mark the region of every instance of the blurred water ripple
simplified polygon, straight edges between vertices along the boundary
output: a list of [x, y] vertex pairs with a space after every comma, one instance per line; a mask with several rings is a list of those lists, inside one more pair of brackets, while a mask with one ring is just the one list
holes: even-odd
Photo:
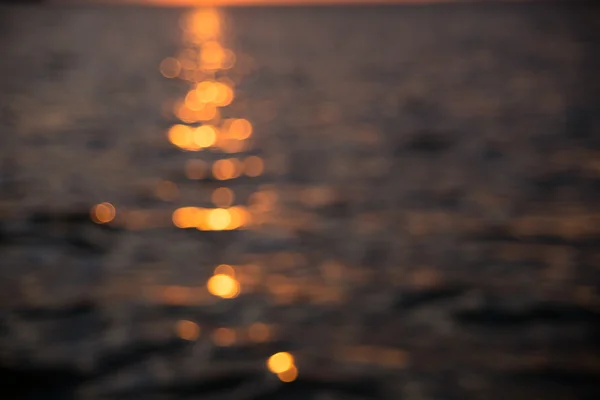
[[599, 332], [598, 267], [600, 263], [600, 132], [597, 44], [600, 13], [596, 5], [468, 5], [348, 8], [167, 9], [79, 7], [1, 8], [0, 41], [0, 286], [0, 381], [10, 386], [22, 378], [32, 383], [20, 390], [33, 398], [166, 398], [465, 399], [593, 398], [600, 375], [600, 358], [592, 341]]

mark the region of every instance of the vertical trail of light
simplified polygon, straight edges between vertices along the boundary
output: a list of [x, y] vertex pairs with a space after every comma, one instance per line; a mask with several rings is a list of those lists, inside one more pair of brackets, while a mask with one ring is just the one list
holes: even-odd
[[[243, 118], [223, 118], [221, 110], [235, 101], [235, 86], [226, 73], [236, 65], [236, 54], [223, 45], [223, 18], [216, 9], [197, 9], [183, 15], [180, 21], [185, 47], [177, 57], [168, 57], [161, 62], [159, 69], [164, 77], [181, 79], [189, 83], [189, 89], [183, 98], [176, 102], [172, 110], [174, 117], [179, 121], [168, 130], [167, 137], [171, 144], [186, 152], [219, 151], [227, 156], [211, 163], [197, 159], [188, 160], [185, 166], [186, 177], [193, 180], [203, 179], [211, 175], [214, 180], [226, 182], [240, 177], [255, 178], [263, 174], [264, 162], [259, 156], [248, 156], [241, 160], [234, 155], [248, 148], [247, 142], [255, 132], [251, 122]], [[212, 231], [241, 229], [250, 224], [252, 219], [247, 206], [234, 205], [236, 196], [231, 188], [223, 186], [214, 190], [211, 200], [215, 208], [204, 208], [192, 206], [181, 207], [173, 211], [172, 220], [175, 227]], [[236, 272], [236, 267], [226, 264], [221, 264], [215, 268], [212, 275], [206, 282], [206, 289], [212, 296], [223, 299], [234, 299], [241, 294], [244, 272], [241, 268], [239, 277]], [[290, 382], [296, 379], [298, 372], [290, 353], [276, 353], [267, 362], [268, 367], [283, 382]], [[214, 344], [223, 347], [234, 345], [239, 339], [235, 329], [220, 326], [211, 336]], [[193, 322], [179, 322], [178, 335], [185, 340], [196, 340], [200, 330]], [[255, 324], [250, 333], [250, 339], [256, 342], [267, 340], [270, 334], [269, 327]]]
[[[235, 85], [227, 74], [236, 64], [236, 54], [223, 44], [224, 20], [219, 10], [212, 8], [199, 8], [183, 14], [179, 22], [184, 46], [177, 56], [165, 58], [159, 65], [159, 70], [165, 78], [182, 80], [190, 83], [187, 93], [172, 106], [172, 114], [179, 121], [168, 129], [167, 138], [171, 144], [186, 152], [198, 152], [208, 150], [231, 154], [246, 150], [253, 131], [252, 123], [244, 118], [224, 118], [221, 111], [235, 100]], [[232, 201], [219, 201], [218, 196], [213, 195], [215, 206], [220, 207], [211, 210], [186, 207], [175, 210], [173, 214], [173, 223], [179, 228], [196, 228], [200, 230], [231, 230], [243, 228], [251, 222], [250, 213], [242, 206], [233, 207], [234, 193], [230, 189]], [[262, 174], [263, 170], [262, 158], [254, 156], [246, 158], [243, 162], [236, 157], [229, 157], [215, 161], [212, 165], [202, 160], [197, 159], [187, 161], [185, 172], [189, 179], [203, 179], [211, 177], [216, 180], [227, 181], [241, 176], [256, 177]]]

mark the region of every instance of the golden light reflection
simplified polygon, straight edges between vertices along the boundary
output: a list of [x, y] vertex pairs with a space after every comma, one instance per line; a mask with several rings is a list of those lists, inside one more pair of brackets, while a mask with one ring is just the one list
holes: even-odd
[[188, 108], [193, 111], [198, 111], [202, 110], [205, 106], [205, 102], [203, 102], [198, 94], [195, 90], [191, 90], [186, 96], [184, 102], [187, 108]]
[[234, 199], [234, 194], [232, 190], [226, 187], [217, 188], [213, 193], [211, 197], [212, 202], [218, 207], [229, 207], [233, 203]]
[[217, 346], [226, 347], [233, 345], [236, 341], [236, 333], [233, 329], [225, 328], [219, 328], [213, 332], [212, 337], [213, 341]]
[[231, 230], [239, 228], [250, 224], [251, 218], [250, 214], [245, 207], [240, 206], [236, 206], [228, 209], [227, 210], [229, 214], [230, 220], [229, 224], [227, 225], [226, 229]]
[[283, 372], [277, 374], [278, 378], [283, 382], [288, 383], [293, 381], [297, 379], [298, 373], [297, 367], [296, 366], [292, 366], [291, 368]]
[[217, 208], [209, 211], [207, 223], [208, 222], [209, 227], [213, 230], [223, 230], [227, 228], [231, 222], [231, 217], [229, 212], [225, 209], [221, 208]]
[[192, 138], [192, 129], [188, 126], [180, 124], [176, 124], [169, 129], [168, 134], [168, 138], [171, 143], [176, 146], [183, 149], [188, 149], [194, 146]]
[[91, 211], [91, 217], [94, 222], [98, 224], [103, 224], [107, 223], [111, 221], [115, 218], [116, 214], [116, 210], [112, 203], [104, 202], [94, 206]]
[[163, 60], [160, 64], [159, 68], [160, 72], [164, 77], [169, 78], [173, 78], [177, 77], [180, 73], [181, 69], [181, 65], [179, 61], [172, 57], [168, 57]]
[[268, 369], [273, 373], [278, 374], [285, 372], [289, 370], [294, 367], [294, 358], [290, 353], [286, 352], [279, 352], [269, 357], [267, 364]]
[[[161, 74], [170, 77], [177, 77], [192, 82], [185, 98], [169, 105], [173, 115], [183, 122], [172, 126], [168, 132], [169, 141], [178, 148], [188, 151], [213, 150], [217, 148], [226, 153], [238, 153], [246, 150], [253, 130], [251, 123], [247, 120], [234, 118], [222, 121], [220, 108], [230, 105], [235, 97], [234, 85], [239, 79], [231, 79], [217, 71], [231, 69], [237, 62], [237, 56], [221, 42], [223, 20], [217, 9], [201, 9], [185, 14], [179, 21], [184, 34], [185, 48], [174, 58], [164, 59], [160, 66]], [[194, 228], [204, 231], [234, 230], [250, 224], [251, 215], [245, 207], [232, 206], [236, 197], [231, 189], [223, 187], [212, 192], [211, 199], [216, 208], [182, 207], [172, 211], [172, 223], [179, 228]], [[214, 162], [212, 166], [201, 160], [188, 160], [185, 166], [185, 175], [190, 179], [198, 180], [206, 178], [210, 172], [216, 180], [222, 181], [236, 178], [245, 173], [248, 177], [256, 177], [263, 173], [263, 161], [257, 157], [247, 157], [244, 163], [236, 158], [221, 159]], [[239, 294], [239, 283], [232, 274], [216, 273], [207, 284], [212, 294], [231, 299]], [[162, 193], [173, 191], [176, 186], [162, 188]], [[162, 194], [164, 198], [175, 198], [174, 194]], [[248, 63], [242, 56], [240, 67]]]
[[243, 162], [244, 166], [244, 172], [247, 176], [252, 177], [256, 177], [262, 174], [264, 170], [264, 162], [260, 157], [256, 156], [250, 156], [245, 158]]
[[195, 129], [193, 133], [193, 141], [198, 147], [202, 148], [206, 148], [212, 146], [215, 142], [217, 137], [217, 133], [216, 128], [210, 125], [204, 125]]
[[213, 170], [213, 176], [218, 180], [225, 180], [237, 178], [241, 172], [241, 164], [239, 160], [235, 158], [229, 159], [224, 159], [216, 161], [213, 165], [212, 172]]
[[214, 97], [213, 101], [215, 105], [219, 107], [223, 107], [228, 106], [232, 102], [234, 98], [234, 94], [233, 89], [229, 86], [223, 83], [219, 82], [215, 82], [214, 87], [217, 93]]
[[240, 289], [239, 282], [233, 277], [228, 275], [222, 274], [218, 274], [212, 276], [207, 283], [207, 289], [212, 295], [227, 299], [235, 298], [239, 295]]
[[219, 70], [222, 66], [226, 58], [226, 54], [221, 44], [217, 41], [212, 40], [205, 42], [202, 46], [201, 54], [200, 56], [201, 68], [206, 71]]
[[183, 15], [179, 22], [182, 29], [190, 35], [190, 39], [194, 42], [201, 42], [212, 39], [217, 39], [221, 33], [221, 17], [216, 9], [199, 9], [187, 14]]
[[226, 275], [235, 278], [235, 269], [230, 265], [225, 264], [221, 264], [215, 268], [213, 274], [216, 275]]
[[243, 140], [248, 138], [252, 135], [253, 129], [251, 124], [248, 120], [244, 119], [236, 119], [231, 122], [228, 131], [229, 136], [235, 139], [239, 140]]
[[204, 81], [199, 83], [198, 84], [194, 92], [198, 100], [204, 103], [214, 102], [217, 98], [219, 94], [219, 86], [215, 82], [209, 81]]
[[199, 337], [200, 333], [200, 329], [198, 325], [194, 322], [187, 320], [179, 320], [176, 325], [176, 332], [178, 336], [182, 339], [190, 341], [194, 341]]
[[172, 220], [175, 226], [182, 229], [195, 227], [201, 226], [203, 222], [206, 218], [206, 210], [202, 208], [196, 207], [182, 207], [174, 211], [172, 216]]

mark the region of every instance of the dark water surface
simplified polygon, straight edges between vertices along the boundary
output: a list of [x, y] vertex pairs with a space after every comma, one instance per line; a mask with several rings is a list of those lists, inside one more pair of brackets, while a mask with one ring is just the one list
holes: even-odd
[[[465, 5], [334, 8], [244, 8], [216, 11], [123, 7], [0, 7], [0, 375], [5, 387], [18, 386], [28, 398], [401, 399], [590, 399], [599, 394], [600, 358], [594, 340], [599, 333], [600, 199], [600, 100], [598, 78], [599, 8], [589, 5]], [[169, 143], [167, 131], [181, 121], [171, 112], [195, 83], [162, 77], [158, 67], [166, 57], [191, 58], [199, 45], [181, 30], [191, 21], [195, 36], [207, 35], [236, 55], [235, 65], [214, 75], [234, 88], [235, 100], [220, 109], [222, 121], [240, 117], [251, 122], [253, 133], [246, 141], [225, 141], [202, 151], [185, 151]], [[229, 187], [246, 218], [242, 229], [219, 231], [176, 228], [171, 215], [181, 207], [215, 208], [214, 191]], [[209, 295], [206, 284], [218, 264], [232, 264], [240, 291], [230, 300]], [[209, 172], [222, 159], [247, 160], [251, 155], [264, 160], [264, 170], [223, 181]], [[293, 383], [282, 383], [264, 367], [268, 356], [281, 351], [293, 353], [299, 374]], [[106, 225], [93, 223], [89, 209], [105, 201], [116, 207], [116, 218]], [[182, 77], [199, 81], [212, 77], [190, 68]], [[203, 224], [216, 223], [207, 212]]]

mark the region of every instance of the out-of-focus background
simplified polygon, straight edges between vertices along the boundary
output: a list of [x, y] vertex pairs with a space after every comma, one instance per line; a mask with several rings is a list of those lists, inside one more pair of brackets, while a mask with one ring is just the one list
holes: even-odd
[[34, 399], [437, 399], [594, 399], [600, 394], [599, 318], [600, 214], [600, 138], [599, 45], [600, 9], [591, 2], [484, 2], [373, 6], [366, 1], [360, 6], [191, 8], [71, 4], [0, 6], [0, 383], [12, 397]]

